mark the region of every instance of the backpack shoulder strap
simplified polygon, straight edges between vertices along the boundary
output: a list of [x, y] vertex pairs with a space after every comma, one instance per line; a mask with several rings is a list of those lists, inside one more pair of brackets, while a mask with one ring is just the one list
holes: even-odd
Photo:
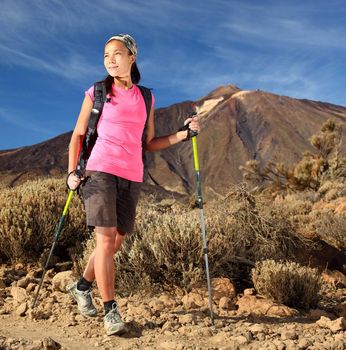
[[91, 113], [89, 121], [88, 128], [95, 128], [100, 117], [102, 113], [104, 104], [106, 100], [106, 88], [104, 82], [100, 81], [102, 82], [98, 82], [94, 83], [94, 99], [92, 113]]
[[147, 116], [147, 121], [150, 114], [152, 102], [152, 96], [151, 89], [145, 87], [140, 85], [137, 85], [141, 92], [145, 102], [146, 106]]
[[83, 139], [82, 148], [80, 153], [78, 162], [77, 166], [77, 170], [79, 174], [84, 175], [86, 167], [86, 165], [92, 149], [96, 141], [97, 137], [97, 129], [96, 131], [97, 124], [102, 113], [103, 108], [106, 98], [106, 88], [104, 82], [96, 82], [94, 85], [94, 98], [93, 107], [90, 114], [88, 125], [86, 132]]
[[144, 167], [144, 178], [146, 178], [148, 173], [147, 168], [147, 161], [145, 151], [146, 138], [147, 134], [147, 130], [148, 122], [151, 110], [152, 102], [152, 96], [151, 89], [145, 87], [140, 85], [137, 85], [140, 90], [145, 102], [147, 115], [146, 117], [146, 121], [144, 127], [142, 137], [142, 156]]

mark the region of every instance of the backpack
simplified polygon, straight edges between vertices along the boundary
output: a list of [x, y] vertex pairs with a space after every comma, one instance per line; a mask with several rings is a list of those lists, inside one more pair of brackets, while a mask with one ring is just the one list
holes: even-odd
[[[106, 95], [106, 89], [105, 85], [103, 81], [94, 83], [94, 98], [93, 107], [91, 112], [87, 129], [85, 135], [83, 139], [82, 148], [80, 153], [76, 171], [77, 176], [84, 177], [85, 175], [86, 166], [92, 150], [97, 138], [97, 125], [103, 109], [104, 103], [108, 101]], [[140, 90], [145, 102], [147, 115], [145, 125], [143, 130], [142, 139], [142, 154], [143, 164], [145, 164], [145, 145], [147, 132], [147, 128], [152, 102], [152, 98], [151, 89], [147, 88], [143, 86], [137, 85]]]

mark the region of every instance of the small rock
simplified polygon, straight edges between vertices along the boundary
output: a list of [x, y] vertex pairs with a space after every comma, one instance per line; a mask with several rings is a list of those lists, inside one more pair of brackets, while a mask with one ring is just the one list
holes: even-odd
[[148, 306], [144, 305], [140, 305], [137, 307], [131, 304], [128, 304], [127, 311], [127, 315], [130, 316], [137, 316], [139, 315], [144, 318], [148, 318], [148, 319], [152, 317], [152, 312], [150, 308]]
[[254, 288], [247, 288], [249, 289], [245, 289], [243, 293], [245, 295], [255, 295], [256, 293], [256, 292]]
[[28, 297], [25, 289], [24, 288], [16, 287], [11, 287], [11, 288], [10, 292], [13, 298], [17, 303], [21, 303], [27, 300]]
[[254, 339], [252, 333], [249, 331], [245, 331], [242, 335], [246, 338], [248, 342], [254, 341], [252, 340]]
[[341, 333], [336, 333], [334, 337], [335, 341], [346, 341], [345, 336], [345, 334]]
[[292, 340], [285, 340], [283, 343], [283, 348], [282, 346], [281, 350], [297, 350], [297, 347], [294, 341]]
[[167, 330], [163, 332], [164, 335], [168, 337], [173, 336], [173, 332], [169, 330]]
[[309, 339], [303, 338], [301, 340], [300, 338], [297, 345], [299, 349], [306, 349], [311, 345], [311, 341], [307, 340]]
[[26, 292], [30, 293], [34, 291], [37, 285], [34, 283], [30, 282], [30, 284], [29, 282], [26, 288]]
[[243, 335], [239, 335], [241, 336], [232, 337], [232, 340], [241, 345], [248, 343], [248, 339]]
[[57, 321], [57, 318], [53, 315], [47, 320], [51, 323], [53, 323]]
[[222, 297], [219, 302], [219, 308], [225, 310], [230, 310], [235, 307], [234, 306], [234, 305], [231, 298], [227, 297]]
[[17, 283], [17, 285], [18, 287], [26, 289], [31, 280], [30, 277], [23, 277], [25, 278], [21, 278]]
[[74, 320], [77, 322], [83, 322], [87, 319], [82, 315], [79, 314], [75, 316]]
[[297, 336], [296, 332], [290, 331], [285, 331], [281, 333], [281, 339], [284, 340], [294, 340], [298, 339], [298, 334]]
[[195, 324], [196, 322], [196, 316], [192, 314], [188, 314], [180, 316], [178, 322], [183, 325], [186, 324]]
[[267, 334], [268, 329], [267, 328], [267, 327], [261, 324], [255, 324], [249, 327], [249, 331], [251, 331], [251, 332], [256, 334], [257, 333], [263, 333]]
[[58, 273], [53, 277], [52, 281], [52, 285], [53, 291], [55, 291], [66, 292], [66, 288], [69, 283], [73, 282], [74, 278], [73, 272], [71, 271], [66, 271]]
[[213, 278], [211, 282], [212, 283], [213, 293], [213, 299], [217, 301], [221, 299], [223, 297], [227, 297], [232, 299], [236, 297], [236, 289], [234, 285], [229, 279], [224, 277], [225, 278]]
[[229, 338], [225, 332], [221, 332], [209, 338], [209, 343], [216, 347], [225, 346], [226, 340], [227, 339]]
[[169, 294], [165, 293], [159, 296], [159, 300], [163, 302], [165, 306], [165, 307], [169, 308], [176, 307], [178, 304], [177, 300], [172, 296]]
[[149, 302], [149, 306], [153, 309], [154, 312], [160, 312], [164, 310], [165, 309], [165, 305], [162, 301], [157, 299], [153, 299], [153, 300]]
[[182, 302], [185, 309], [189, 310], [191, 309], [195, 309], [203, 306], [207, 303], [206, 302], [204, 298], [200, 293], [194, 292], [190, 292], [182, 298]]
[[[160, 343], [160, 349], [165, 350], [176, 350], [177, 348], [178, 343], [174, 341], [175, 342], [171, 341], [165, 341]], [[182, 347], [181, 349], [183, 349]]]
[[21, 304], [20, 305], [14, 312], [14, 314], [20, 316], [24, 316], [28, 308], [28, 307], [26, 302], [25, 302]]
[[187, 334], [191, 333], [191, 328], [190, 328], [186, 326], [182, 326], [177, 329], [177, 330], [179, 334], [183, 335], [187, 335]]
[[322, 316], [316, 323], [319, 327], [323, 328], [327, 328], [331, 330], [334, 333], [339, 332], [337, 331], [342, 331], [346, 330], [346, 320], [342, 317], [339, 318], [333, 321], [326, 317]]
[[162, 332], [164, 332], [168, 330], [169, 330], [169, 331], [174, 329], [177, 324], [176, 323], [171, 321], [168, 321], [164, 323], [162, 327]]
[[51, 338], [49, 337], [42, 339], [42, 349], [45, 350], [59, 350], [61, 347], [62, 346]]

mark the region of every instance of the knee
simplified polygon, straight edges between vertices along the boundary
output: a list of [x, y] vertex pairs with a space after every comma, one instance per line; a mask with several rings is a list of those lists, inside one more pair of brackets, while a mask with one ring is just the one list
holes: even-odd
[[113, 254], [114, 246], [114, 241], [108, 240], [103, 240], [99, 242], [97, 242], [96, 249], [97, 251], [101, 251], [107, 254], [108, 255]]
[[104, 229], [104, 232], [100, 232], [97, 236], [96, 243], [96, 250], [107, 254], [108, 255], [113, 255], [114, 253], [114, 245], [116, 241], [115, 237], [116, 237], [115, 233], [110, 231], [111, 230], [107, 230], [107, 233]]

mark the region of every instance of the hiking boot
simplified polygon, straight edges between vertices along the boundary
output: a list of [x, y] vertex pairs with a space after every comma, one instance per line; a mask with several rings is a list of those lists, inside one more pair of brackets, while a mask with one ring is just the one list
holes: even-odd
[[91, 290], [85, 291], [79, 291], [77, 288], [77, 282], [75, 282], [69, 285], [68, 285], [66, 289], [67, 291], [77, 303], [78, 305], [78, 309], [82, 315], [92, 317], [96, 316], [97, 312], [97, 311], [92, 301], [92, 294]]
[[113, 306], [113, 309], [107, 313], [104, 317], [104, 326], [107, 335], [113, 335], [117, 334], [119, 335], [125, 332], [126, 328], [125, 324], [122, 320], [117, 308]]

